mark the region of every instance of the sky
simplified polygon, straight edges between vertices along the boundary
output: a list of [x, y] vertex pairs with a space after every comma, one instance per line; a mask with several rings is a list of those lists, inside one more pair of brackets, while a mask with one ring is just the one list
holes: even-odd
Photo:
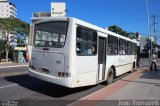
[[[128, 32], [138, 32], [141, 34], [148, 34], [147, 17], [146, 0], [9, 0], [16, 5], [17, 9], [17, 17], [24, 21], [28, 23], [31, 23], [31, 19], [33, 11], [34, 12], [50, 12], [51, 8], [51, 2], [65, 2], [66, 4], [67, 12], [67, 16], [70, 17], [74, 17], [88, 22], [103, 28], [105, 28], [112, 25], [116, 25]], [[160, 0], [148, 0], [150, 17], [150, 24], [153, 24], [153, 17], [151, 16], [156, 15], [157, 17], [157, 33], [160, 37]], [[153, 25], [151, 25], [152, 30], [153, 29]]]

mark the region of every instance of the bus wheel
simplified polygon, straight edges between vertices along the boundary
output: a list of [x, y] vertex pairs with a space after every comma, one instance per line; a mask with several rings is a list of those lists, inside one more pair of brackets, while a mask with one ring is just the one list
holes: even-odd
[[114, 72], [113, 68], [110, 68], [107, 76], [107, 85], [111, 84], [114, 78]]

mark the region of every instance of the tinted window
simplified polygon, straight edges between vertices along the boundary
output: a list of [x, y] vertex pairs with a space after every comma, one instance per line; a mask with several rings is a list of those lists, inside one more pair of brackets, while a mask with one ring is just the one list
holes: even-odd
[[132, 54], [132, 43], [128, 41], [127, 44], [127, 54], [130, 55]]
[[126, 41], [122, 39], [119, 39], [119, 54], [121, 55], [125, 55], [127, 51], [126, 48]]
[[67, 34], [68, 24], [69, 23], [65, 21], [59, 22], [60, 21], [56, 22], [58, 21], [54, 22], [51, 22], [43, 23], [35, 25], [35, 29], [34, 44], [35, 47], [52, 47], [59, 48], [64, 46]]
[[77, 35], [76, 42], [77, 46], [76, 51], [77, 49], [77, 55], [85, 56], [86, 55], [93, 55], [97, 54], [97, 32], [93, 30], [88, 28], [84, 28], [79, 26], [78, 28], [77, 26]]
[[136, 53], [136, 51], [137, 47], [135, 43], [132, 43], [133, 47], [132, 45], [132, 54], [135, 55]]
[[109, 55], [114, 55], [118, 54], [118, 38], [111, 35], [108, 36], [108, 40], [107, 53]]

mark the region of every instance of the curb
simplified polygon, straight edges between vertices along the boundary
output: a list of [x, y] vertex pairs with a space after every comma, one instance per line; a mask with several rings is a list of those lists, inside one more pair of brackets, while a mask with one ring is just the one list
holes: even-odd
[[14, 62], [0, 62], [0, 65], [6, 64], [10, 64]]
[[22, 63], [9, 62], [0, 62], [0, 67], [9, 66], [22, 65], [28, 65], [29, 63], [28, 62]]
[[21, 65], [18, 64], [16, 65], [4, 66], [0, 66], [0, 70], [2, 67], [2, 69], [6, 68], [10, 68], [23, 67], [28, 67], [28, 64], [23, 64], [25, 65], [21, 64]]

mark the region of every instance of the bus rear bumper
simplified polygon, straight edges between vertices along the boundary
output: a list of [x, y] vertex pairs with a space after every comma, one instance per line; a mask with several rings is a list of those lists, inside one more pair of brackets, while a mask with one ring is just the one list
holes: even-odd
[[72, 88], [72, 77], [70, 77], [72, 76], [63, 78], [59, 77], [53, 76], [38, 72], [34, 71], [33, 70], [29, 68], [28, 73], [29, 75], [38, 79], [40, 79], [44, 81], [56, 84], [71, 88]]

